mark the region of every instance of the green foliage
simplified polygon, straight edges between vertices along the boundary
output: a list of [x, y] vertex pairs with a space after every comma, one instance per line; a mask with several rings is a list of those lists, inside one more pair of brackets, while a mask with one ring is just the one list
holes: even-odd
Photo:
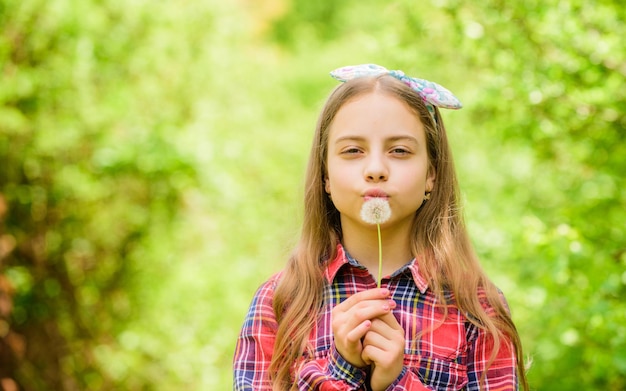
[[[535, 364], [529, 372], [532, 383], [546, 389], [577, 389], [581, 387], [597, 389], [620, 389], [626, 387], [626, 374], [623, 363], [626, 310], [623, 302], [626, 292], [624, 248], [626, 241], [624, 225], [626, 218], [623, 170], [626, 165], [624, 143], [626, 96], [624, 89], [626, 53], [618, 38], [626, 29], [622, 22], [624, 14], [616, 5], [594, 6], [572, 2], [550, 8], [543, 3], [529, 14], [528, 8], [513, 4], [495, 4], [480, 11], [460, 8], [451, 13], [469, 15], [460, 21], [465, 27], [481, 25], [486, 38], [459, 44], [460, 55], [479, 68], [488, 69], [479, 73], [482, 89], [475, 94], [471, 122], [482, 124], [492, 140], [493, 161], [498, 161], [501, 191], [489, 198], [503, 218], [498, 224], [510, 238], [502, 247], [503, 257], [510, 266], [505, 269], [508, 276], [516, 278], [517, 293], [513, 292], [514, 307], [519, 311], [521, 328]], [[498, 247], [486, 240], [481, 247], [494, 251]], [[527, 290], [540, 297], [528, 301]], [[482, 189], [494, 189], [489, 180]], [[576, 374], [563, 380], [563, 372]], [[563, 11], [577, 17], [563, 18]], [[510, 15], [508, 20], [500, 15]]]
[[[178, 215], [183, 191], [195, 182], [196, 169], [168, 138], [167, 131], [177, 126], [186, 102], [178, 99], [174, 109], [157, 111], [146, 97], [168, 106], [173, 103], [164, 90], [145, 91], [142, 83], [150, 82], [154, 88], [158, 73], [141, 80], [144, 64], [131, 65], [136, 59], [130, 47], [144, 42], [141, 23], [130, 25], [126, 15], [115, 3], [84, 9], [59, 2], [20, 1], [3, 4], [3, 43], [2, 117], [7, 119], [0, 135], [2, 195], [9, 207], [2, 231], [15, 243], [15, 250], [3, 262], [3, 270], [16, 287], [12, 328], [24, 336], [27, 344], [17, 380], [28, 389], [64, 389], [63, 383], [82, 389], [109, 388], [112, 384], [94, 353], [99, 345], [107, 346], [130, 318], [141, 315], [140, 292], [129, 288], [145, 277], [136, 277], [151, 255], [150, 244], [151, 237], [172, 227]], [[127, 30], [118, 33], [121, 22]]]
[[[374, 2], [323, 2], [275, 0], [267, 3], [200, 1], [0, 0], [0, 343], [0, 359], [10, 358], [15, 365], [0, 368], [0, 377], [12, 377], [27, 390], [112, 389], [230, 389], [230, 362], [238, 330], [255, 288], [282, 265], [298, 233], [302, 177], [317, 113], [334, 82], [326, 72], [341, 65], [373, 62], [440, 82], [455, 92], [465, 104], [463, 111], [443, 113], [455, 151], [470, 231], [487, 270], [507, 296], [532, 365], [529, 373], [532, 389], [622, 389], [626, 387], [626, 196], [623, 172], [626, 168], [626, 65], [626, 12], [619, 2], [567, 0], [465, 3], [453, 0]], [[6, 297], [11, 297], [12, 310], [7, 312]]]

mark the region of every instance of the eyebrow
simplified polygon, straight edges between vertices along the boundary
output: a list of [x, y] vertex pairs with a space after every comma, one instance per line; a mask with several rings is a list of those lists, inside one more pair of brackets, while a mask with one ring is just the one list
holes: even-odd
[[[395, 142], [405, 140], [416, 144], [420, 144], [416, 137], [403, 135], [401, 136], [393, 136], [385, 139], [385, 142]], [[361, 136], [343, 136], [335, 140], [335, 144], [347, 141], [352, 141], [361, 142], [366, 140], [366, 138]]]

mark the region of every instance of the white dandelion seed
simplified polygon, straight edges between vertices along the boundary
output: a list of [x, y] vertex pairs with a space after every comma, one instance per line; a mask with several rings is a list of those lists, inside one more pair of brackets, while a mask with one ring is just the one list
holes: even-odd
[[360, 213], [360, 215], [363, 221], [370, 224], [382, 224], [386, 222], [391, 216], [391, 209], [388, 202], [385, 198], [373, 197], [365, 202], [362, 206]]

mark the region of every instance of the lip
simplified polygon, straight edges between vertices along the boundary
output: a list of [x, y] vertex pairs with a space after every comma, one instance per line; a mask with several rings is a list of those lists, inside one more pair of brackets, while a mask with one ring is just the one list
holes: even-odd
[[385, 192], [380, 189], [371, 189], [364, 192], [363, 197], [366, 201], [373, 198], [379, 198], [388, 199], [389, 195]]

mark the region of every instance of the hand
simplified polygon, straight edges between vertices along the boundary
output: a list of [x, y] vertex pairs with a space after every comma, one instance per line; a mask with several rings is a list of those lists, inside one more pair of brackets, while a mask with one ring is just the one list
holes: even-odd
[[366, 334], [363, 340], [362, 358], [365, 363], [372, 364], [372, 373], [370, 383], [371, 389], [375, 391], [380, 390], [384, 390], [399, 376], [402, 371], [404, 363], [404, 350], [405, 344], [404, 331], [391, 312], [389, 312], [373, 320], [369, 330]]
[[391, 311], [395, 306], [395, 302], [389, 300], [390, 292], [386, 289], [371, 289], [354, 294], [338, 305], [332, 311], [332, 327], [336, 349], [342, 357], [354, 366], [362, 368], [371, 364], [362, 358], [363, 346], [362, 340], [373, 325], [377, 318], [385, 315], [389, 315], [393, 318]]

